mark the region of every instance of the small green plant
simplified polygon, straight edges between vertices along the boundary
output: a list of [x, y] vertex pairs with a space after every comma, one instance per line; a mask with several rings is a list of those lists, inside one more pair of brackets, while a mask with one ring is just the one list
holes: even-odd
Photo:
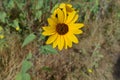
[[40, 50], [42, 54], [57, 54], [58, 53], [56, 49], [52, 48], [52, 46], [50, 45], [44, 45], [46, 46], [41, 46]]
[[36, 37], [33, 33], [32, 33], [28, 35], [25, 39], [22, 45], [22, 47], [26, 46], [28, 44], [33, 41]]
[[31, 80], [30, 76], [28, 72], [28, 71], [32, 66], [33, 65], [31, 61], [29, 61], [32, 57], [32, 53], [29, 53], [26, 58], [27, 59], [23, 60], [22, 65], [22, 67], [20, 71], [16, 76], [16, 79], [14, 80]]
[[100, 44], [98, 44], [96, 45], [91, 57], [92, 63], [91, 67], [94, 68], [92, 67], [97, 68], [99, 65], [99, 61], [104, 57], [100, 52], [100, 47], [101, 49]]

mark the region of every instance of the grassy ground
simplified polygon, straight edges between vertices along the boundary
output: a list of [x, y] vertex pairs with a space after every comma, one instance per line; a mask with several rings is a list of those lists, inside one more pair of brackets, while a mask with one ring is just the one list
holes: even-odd
[[[120, 80], [120, 11], [119, 13], [120, 7], [120, 2], [119, 0], [90, 0], [94, 2], [90, 2], [89, 0], [71, 0], [71, 3], [79, 10], [80, 8], [80, 13], [79, 11], [80, 17], [79, 22], [84, 22], [85, 26], [83, 29], [84, 33], [82, 35], [78, 35], [79, 40], [79, 44], [74, 44], [73, 47], [67, 50], [57, 51], [60, 53], [58, 54], [47, 54], [49, 55], [40, 54], [38, 54], [42, 52], [38, 52], [38, 42], [36, 41], [33, 42], [28, 45], [24, 48], [21, 48], [22, 43], [21, 38], [22, 38], [20, 34], [16, 32], [12, 32], [11, 34], [7, 35], [6, 36], [7, 42], [7, 46], [2, 47], [0, 51], [0, 80], [15, 80], [15, 77], [18, 72], [20, 72], [21, 66], [22, 66], [22, 62], [25, 58], [27, 54], [31, 51], [33, 54], [32, 60], [31, 60], [33, 64], [32, 68], [27, 72], [31, 75], [31, 80]], [[39, 22], [40, 25], [37, 26], [39, 26], [44, 24], [43, 22]], [[96, 2], [96, 1], [98, 1], [98, 6]], [[44, 16], [43, 14], [43, 19], [45, 20]], [[9, 34], [6, 31], [5, 34]], [[0, 25], [4, 25], [5, 24], [0, 24]], [[61, 0], [58, 1], [62, 2]]]

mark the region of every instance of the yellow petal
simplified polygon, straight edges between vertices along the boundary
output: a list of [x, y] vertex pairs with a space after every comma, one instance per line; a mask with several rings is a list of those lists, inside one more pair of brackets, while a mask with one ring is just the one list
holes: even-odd
[[61, 3], [59, 7], [61, 8], [65, 8], [66, 4], [65, 3]]
[[51, 18], [56, 22], [57, 25], [58, 21], [58, 18], [56, 16], [58, 9], [55, 9], [52, 15], [51, 14]]
[[55, 48], [58, 44], [59, 39], [60, 41], [60, 35], [58, 35], [57, 38], [53, 43], [53, 48]]
[[67, 35], [64, 35], [65, 45], [65, 49], [67, 49], [67, 46], [72, 47], [72, 41], [70, 40], [69, 39]]
[[73, 6], [70, 4], [65, 4], [71, 8]]
[[58, 21], [59, 23], [63, 23], [64, 21], [64, 16], [65, 18], [64, 14], [63, 9], [62, 11], [59, 7], [57, 10], [57, 12], [56, 16], [58, 17]]
[[66, 4], [66, 11], [69, 12], [73, 12], [74, 11], [74, 7], [73, 9], [71, 4]]
[[58, 35], [57, 40], [54, 42], [53, 47], [56, 47], [58, 44], [58, 49], [61, 50], [62, 50], [63, 46], [64, 46], [64, 42], [61, 40], [65, 40], [60, 36], [62, 35]]
[[50, 36], [46, 42], [46, 44], [50, 44], [56, 40], [58, 34], [56, 32], [55, 34]]
[[69, 23], [69, 28], [74, 29], [78, 29], [84, 27], [84, 24], [80, 23], [71, 23], [70, 25]]
[[64, 37], [65, 41], [65, 49], [69, 48], [67, 47], [68, 45], [66, 37]]
[[62, 8], [62, 10], [64, 14], [64, 22], [65, 22], [67, 14], [66, 9], [66, 4], [65, 3], [61, 3], [59, 7], [61, 10]]
[[69, 31], [74, 34], [79, 34], [83, 33], [83, 31], [78, 29], [81, 28], [85, 25], [84, 24], [78, 23], [73, 23], [75, 24], [71, 24], [67, 25], [69, 26]]
[[74, 12], [70, 13], [68, 13], [68, 15], [65, 23], [67, 23], [65, 24], [71, 23], [71, 22], [74, 18], [76, 14], [75, 10]]
[[54, 16], [56, 15], [52, 14], [51, 17], [53, 21], [57, 24], [58, 22], [57, 21], [58, 19]]
[[50, 32], [46, 31], [42, 33], [42, 35], [47, 36], [55, 34], [55, 32]]
[[60, 36], [60, 40], [58, 42], [58, 49], [61, 50], [63, 49], [64, 45], [64, 38], [61, 34]]
[[56, 22], [51, 18], [48, 18], [48, 22], [51, 27], [55, 27], [56, 26]]
[[78, 19], [78, 14], [76, 14], [72, 20], [71, 23], [75, 23]]
[[58, 48], [60, 51], [61, 43], [61, 36], [59, 34], [58, 44]]
[[54, 28], [50, 27], [43, 27], [43, 30], [46, 30], [41, 34], [46, 36], [55, 34], [55, 32], [56, 32]]
[[73, 29], [70, 31], [74, 34], [82, 34], [84, 32], [81, 30], [77, 29]]
[[78, 43], [78, 40], [74, 34], [70, 33], [68, 33], [69, 38], [68, 36], [69, 40], [70, 40], [75, 43]]
[[42, 26], [43, 30], [47, 31], [51, 30], [55, 30], [55, 27], [48, 26], [44, 26], [43, 28]]

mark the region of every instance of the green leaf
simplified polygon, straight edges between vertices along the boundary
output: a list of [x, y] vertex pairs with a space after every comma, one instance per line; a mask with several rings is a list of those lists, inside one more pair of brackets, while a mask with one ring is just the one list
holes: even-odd
[[32, 58], [32, 53], [30, 51], [29, 54], [28, 53], [26, 60], [27, 58], [27, 60]]
[[5, 23], [5, 19], [7, 15], [5, 12], [1, 11], [0, 12], [0, 21], [4, 23]]
[[47, 54], [51, 53], [52, 54], [57, 54], [58, 53], [56, 49], [52, 48], [52, 46], [50, 45], [44, 45], [46, 46], [41, 46], [41, 49], [40, 49], [42, 53]]
[[22, 73], [18, 73], [15, 78], [15, 80], [22, 80]]
[[41, 18], [42, 12], [41, 11], [37, 11], [35, 15], [36, 20], [37, 19], [40, 19]]
[[44, 40], [45, 40], [46, 37], [42, 35], [40, 35], [39, 41]]
[[28, 44], [33, 41], [36, 37], [33, 33], [32, 33], [28, 35], [25, 39], [22, 45], [22, 47], [26, 46]]
[[18, 73], [16, 76], [15, 80], [31, 80], [30, 77], [31, 76], [27, 73]]
[[94, 13], [97, 13], [99, 9], [99, 2], [100, 1], [96, 0], [93, 6], [90, 11]]
[[15, 0], [15, 2], [20, 10], [23, 10], [23, 8], [25, 5], [25, 1], [23, 0]]
[[15, 28], [19, 26], [19, 22], [17, 18], [16, 20], [13, 21], [13, 27]]
[[22, 64], [22, 68], [21, 71], [22, 73], [26, 73], [32, 66], [33, 65], [30, 61], [24, 60]]
[[14, 4], [14, 0], [9, 0], [7, 7], [11, 9], [15, 6]]
[[35, 9], [38, 9], [42, 8], [43, 4], [43, 0], [36, 0], [37, 5], [36, 3], [35, 7], [36, 5]]
[[30, 77], [31, 76], [27, 73], [23, 73], [22, 76], [22, 80], [31, 80]]

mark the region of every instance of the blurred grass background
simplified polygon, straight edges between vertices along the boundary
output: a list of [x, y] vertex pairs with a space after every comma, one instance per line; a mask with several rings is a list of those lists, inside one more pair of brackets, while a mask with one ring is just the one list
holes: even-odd
[[[26, 61], [26, 57], [30, 52], [32, 53], [32, 57], [29, 61], [33, 64], [29, 70], [25, 70], [29, 73], [31, 80], [118, 80], [120, 79], [119, 75], [120, 71], [119, 72], [120, 64], [119, 58], [120, 52], [120, 2], [119, 0], [113, 1], [115, 0], [38, 0], [34, 1], [30, 0], [0, 0], [0, 27], [2, 28], [0, 32], [0, 35], [5, 35], [3, 36], [5, 37], [0, 39], [0, 80], [15, 80], [15, 79], [17, 74], [21, 71], [22, 63], [25, 59]], [[42, 50], [41, 52], [40, 46], [44, 45], [45, 39], [41, 34], [42, 30], [42, 26], [47, 25], [47, 18], [50, 16], [52, 8], [57, 4], [62, 2], [71, 3], [76, 10], [79, 10], [79, 18], [78, 22], [81, 22], [85, 24], [85, 26], [83, 29], [84, 33], [82, 35], [78, 35], [79, 40], [79, 44], [75, 44], [72, 46], [74, 47], [67, 50], [58, 51], [59, 54], [41, 54]], [[28, 44], [24, 47], [21, 47], [23, 43], [25, 38], [32, 33], [34, 33], [36, 37], [32, 42]], [[22, 80], [20, 79], [16, 79], [17, 80]]]

